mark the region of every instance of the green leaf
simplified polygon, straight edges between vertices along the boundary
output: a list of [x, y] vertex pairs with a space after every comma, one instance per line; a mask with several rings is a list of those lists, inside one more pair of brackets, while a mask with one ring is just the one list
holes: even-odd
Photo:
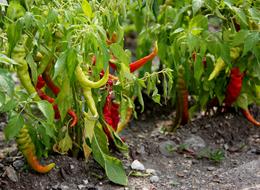
[[4, 93], [0, 91], [0, 111], [1, 113], [2, 107], [5, 103], [6, 99], [5, 93]]
[[9, 46], [8, 54], [10, 55], [12, 52], [14, 48], [20, 39], [22, 34], [22, 29], [23, 25], [22, 22], [18, 21], [14, 23], [13, 23], [8, 26], [7, 33], [8, 40]]
[[75, 68], [76, 68], [78, 62], [77, 61], [77, 53], [75, 49], [69, 49], [67, 55], [66, 61], [67, 71], [69, 78], [69, 79], [73, 78], [75, 72]]
[[193, 17], [190, 22], [189, 24], [189, 28], [190, 32], [194, 35], [196, 35], [200, 34], [203, 30], [207, 30], [208, 28], [208, 20], [206, 16], [200, 15], [196, 15], [198, 16]]
[[144, 110], [144, 102], [142, 94], [142, 89], [143, 81], [138, 79], [135, 83], [135, 94], [137, 95], [138, 99], [139, 102], [142, 108], [141, 111], [142, 113]]
[[0, 112], [4, 112], [2, 113], [7, 112], [8, 112], [16, 108], [18, 104], [16, 100], [14, 99], [10, 99], [12, 100], [7, 101], [3, 107], [1, 107]]
[[258, 43], [259, 45], [260, 35], [259, 37], [259, 32], [252, 32], [252, 33], [248, 35], [244, 42], [244, 48], [242, 56], [243, 56], [249, 51], [253, 49], [253, 47], [257, 45]]
[[37, 66], [33, 59], [32, 54], [28, 54], [26, 58], [26, 60], [31, 70], [32, 80], [34, 84], [36, 84], [38, 75], [37, 70]]
[[14, 92], [14, 86], [15, 86], [10, 74], [9, 74], [7, 70], [3, 69], [0, 69], [0, 92], [8, 93], [6, 94], [10, 97], [12, 97], [12, 96]]
[[55, 64], [54, 69], [54, 74], [53, 79], [54, 79], [61, 74], [61, 75], [65, 73], [63, 72], [66, 72], [66, 60], [68, 51], [66, 51], [62, 53], [61, 54]]
[[112, 52], [118, 60], [124, 64], [124, 65], [128, 66], [130, 62], [130, 58], [119, 44], [115, 43], [113, 44], [112, 45], [111, 43], [110, 48]]
[[93, 151], [93, 155], [95, 160], [104, 168], [105, 168], [104, 154], [109, 154], [108, 143], [106, 136], [99, 124], [94, 128], [94, 132], [93, 141], [91, 145], [91, 147]]
[[247, 94], [243, 93], [241, 94], [240, 94], [235, 103], [237, 106], [242, 108], [246, 110], [247, 108], [248, 110], [248, 99]]
[[241, 8], [233, 7], [232, 7], [236, 15], [238, 16], [239, 20], [240, 20], [244, 23], [243, 24], [247, 25], [247, 17], [245, 13]]
[[59, 142], [58, 144], [59, 150], [61, 153], [67, 153], [71, 148], [72, 150], [72, 141], [70, 136], [69, 135], [68, 131], [67, 131], [64, 138], [60, 141]]
[[199, 9], [203, 6], [204, 2], [204, 0], [192, 0], [192, 6], [193, 14], [195, 15]]
[[109, 130], [114, 143], [117, 149], [124, 154], [127, 155], [129, 151], [127, 144], [125, 142], [124, 143], [120, 137], [114, 130], [111, 126], [107, 125], [106, 125], [108, 129]]
[[93, 138], [94, 132], [94, 128], [96, 124], [96, 120], [92, 119], [89, 119], [93, 117], [93, 116], [90, 110], [89, 109], [87, 113], [84, 113], [84, 124], [83, 137], [84, 139], [88, 138], [91, 144]]
[[37, 104], [38, 107], [43, 114], [46, 118], [47, 119], [47, 123], [51, 124], [52, 122], [53, 124], [54, 118], [54, 111], [52, 106], [53, 105], [48, 102], [49, 101], [44, 100], [40, 100], [42, 101], [38, 101]]
[[94, 16], [93, 13], [91, 6], [87, 0], [83, 0], [82, 3], [82, 9], [84, 13], [87, 17], [92, 18]]
[[104, 168], [107, 176], [111, 181], [117, 184], [123, 185], [127, 185], [127, 177], [123, 168], [121, 161], [116, 158], [109, 156], [109, 151], [108, 146], [107, 139], [100, 125], [98, 126], [95, 127], [95, 132], [93, 138], [93, 142], [91, 147], [93, 151], [93, 155], [95, 160]]
[[204, 66], [202, 62], [202, 59], [200, 55], [197, 55], [196, 58], [196, 60], [194, 64], [194, 77], [195, 79], [199, 84], [200, 80], [200, 79], [204, 71]]
[[231, 44], [233, 47], [239, 46], [245, 43], [245, 39], [249, 36], [249, 31], [247, 30], [240, 30], [239, 32], [235, 33], [235, 35]]
[[127, 116], [128, 105], [129, 101], [122, 96], [121, 95], [120, 108], [120, 120], [121, 122], [125, 122], [126, 114]]
[[120, 160], [114, 157], [108, 156], [109, 155], [104, 155], [105, 164], [105, 168], [106, 174], [109, 179], [110, 180], [115, 183], [118, 184], [126, 186], [128, 182], [128, 180], [122, 164]]
[[20, 115], [22, 114], [13, 113], [8, 121], [8, 123], [6, 127], [4, 129], [4, 133], [7, 140], [9, 140], [17, 136], [21, 128], [22, 128], [24, 124], [24, 120], [22, 116]]
[[153, 92], [152, 97], [153, 101], [159, 104], [160, 104], [160, 101], [161, 97], [159, 93], [158, 95], [158, 90], [155, 86], [155, 88]]
[[40, 144], [41, 142], [44, 146], [44, 149], [50, 149], [51, 147], [51, 139], [49, 135], [47, 135], [46, 129], [44, 127], [40, 126], [38, 128], [37, 126], [37, 131], [38, 135], [37, 136], [36, 141], [40, 141]]
[[253, 20], [256, 20], [254, 21], [259, 23], [260, 21], [260, 14], [259, 9], [255, 8], [257, 7], [253, 7], [248, 10], [248, 11], [251, 16]]
[[20, 17], [24, 16], [25, 12], [25, 10], [23, 6], [18, 2], [20, 1], [11, 1], [8, 7], [7, 11], [6, 16], [13, 21], [15, 21], [15, 20], [20, 18]]
[[6, 65], [18, 65], [17, 61], [16, 63], [13, 59], [11, 59], [5, 55], [0, 53], [0, 63], [2, 63]]
[[54, 139], [56, 138], [54, 124], [47, 123], [45, 122], [41, 122], [41, 123], [43, 126], [47, 135], [48, 136]]
[[61, 119], [62, 120], [64, 119], [67, 114], [68, 109], [72, 107], [72, 103], [73, 97], [72, 93], [69, 79], [68, 79], [65, 74], [63, 81], [60, 92], [57, 97], [55, 101], [58, 105], [59, 111], [60, 111]]

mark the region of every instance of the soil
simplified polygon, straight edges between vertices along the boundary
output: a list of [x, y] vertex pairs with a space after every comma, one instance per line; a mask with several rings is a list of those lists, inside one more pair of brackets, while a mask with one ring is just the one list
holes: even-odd
[[[5, 142], [2, 131], [5, 124], [5, 118], [1, 116], [0, 129], [0, 190], [10, 189], [23, 190], [59, 189], [63, 190], [67, 189], [110, 190], [159, 190], [182, 189], [260, 189], [260, 129], [250, 124], [238, 113], [233, 113], [217, 114], [213, 116], [205, 116], [198, 114], [193, 118], [192, 122], [180, 127], [173, 133], [165, 132], [163, 129], [172, 125], [174, 114], [173, 109], [156, 106], [153, 104], [147, 104], [145, 113], [139, 115], [138, 120], [132, 120], [129, 125], [123, 132], [121, 136], [125, 137], [126, 141], [130, 148], [129, 158], [123, 158], [124, 166], [129, 177], [128, 187], [124, 187], [116, 185], [108, 181], [102, 169], [92, 158], [87, 162], [83, 160], [70, 157], [63, 155], [51, 155], [44, 163], [56, 162], [56, 166], [52, 171], [47, 174], [38, 174], [27, 168], [24, 160], [13, 142]], [[145, 166], [146, 171], [133, 172], [131, 169], [131, 164], [134, 160], [138, 160]], [[255, 117], [260, 120], [260, 107], [253, 107]], [[114, 155], [120, 156], [118, 152], [113, 152]], [[191, 146], [187, 143], [192, 141]]]

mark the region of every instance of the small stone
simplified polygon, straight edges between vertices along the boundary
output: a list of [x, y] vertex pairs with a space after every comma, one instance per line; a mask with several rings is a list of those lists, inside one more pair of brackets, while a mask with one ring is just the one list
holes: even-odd
[[83, 182], [86, 186], [89, 182], [88, 179], [84, 180], [83, 181]]
[[56, 189], [54, 190], [58, 189], [60, 184], [58, 183], [54, 185], [53, 184], [52, 189]]
[[155, 175], [150, 177], [150, 181], [151, 183], [155, 183], [159, 182], [159, 177]]
[[60, 187], [61, 190], [66, 190], [70, 189], [69, 186], [61, 184]]
[[21, 169], [24, 165], [25, 164], [23, 160], [16, 160], [15, 162], [14, 160], [13, 167], [17, 170]]
[[80, 190], [86, 187], [86, 185], [79, 185], [77, 186], [79, 190]]
[[71, 171], [72, 170], [76, 167], [75, 166], [71, 164], [70, 167]]
[[138, 160], [134, 160], [131, 165], [131, 168], [134, 170], [144, 171], [145, 169], [144, 165], [140, 162]]
[[146, 173], [150, 174], [154, 174], [153, 175], [157, 172], [153, 169], [146, 169]]
[[224, 144], [224, 146], [223, 146], [225, 150], [228, 150], [229, 149], [229, 145], [228, 144]]
[[18, 182], [18, 177], [16, 173], [16, 172], [12, 166], [7, 166], [5, 170], [6, 172], [6, 174], [10, 180], [14, 182]]
[[212, 171], [215, 170], [215, 167], [208, 167], [207, 169], [208, 171]]
[[178, 172], [175, 174], [179, 177], [184, 177], [185, 176], [184, 173], [180, 172]]
[[188, 147], [196, 151], [200, 150], [206, 147], [206, 144], [204, 140], [199, 136], [195, 135], [191, 135], [191, 136], [187, 138], [184, 142], [185, 145], [188, 145]]

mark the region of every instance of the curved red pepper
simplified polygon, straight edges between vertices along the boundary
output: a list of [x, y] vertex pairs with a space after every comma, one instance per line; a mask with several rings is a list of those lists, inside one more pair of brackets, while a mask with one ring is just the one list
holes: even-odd
[[58, 95], [60, 91], [59, 87], [56, 86], [52, 80], [50, 76], [51, 75], [49, 75], [45, 72], [43, 72], [43, 78], [47, 85], [56, 96]]
[[[157, 43], [154, 48], [153, 52], [146, 56], [138, 60], [131, 63], [130, 62], [129, 68], [130, 66], [130, 71], [131, 73], [142, 67], [144, 65], [149, 61], [150, 61], [157, 55], [158, 51]], [[116, 70], [116, 68], [117, 68], [115, 64], [111, 62], [109, 62], [109, 64], [112, 68]]]
[[241, 109], [242, 113], [246, 118], [247, 120], [256, 126], [260, 127], [260, 122], [256, 121], [255, 119], [251, 114], [248, 109]]
[[[54, 105], [55, 99], [51, 97], [44, 93], [41, 89], [42, 88], [45, 86], [45, 81], [47, 85], [51, 90], [52, 90], [55, 95], [59, 95], [58, 94], [60, 90], [55, 84], [54, 84], [49, 76], [45, 74], [43, 79], [42, 75], [38, 76], [38, 80], [36, 85], [36, 89], [37, 93], [42, 100], [46, 100], [50, 103], [53, 104], [53, 108], [55, 113], [55, 119], [59, 119], [60, 118], [60, 114], [57, 103], [56, 105], [55, 103]], [[77, 124], [78, 120], [76, 113], [71, 109], [70, 110], [69, 108], [68, 113], [72, 118], [72, 121], [70, 125], [70, 127], [74, 127]], [[43, 80], [46, 79], [47, 79], [47, 81]]]

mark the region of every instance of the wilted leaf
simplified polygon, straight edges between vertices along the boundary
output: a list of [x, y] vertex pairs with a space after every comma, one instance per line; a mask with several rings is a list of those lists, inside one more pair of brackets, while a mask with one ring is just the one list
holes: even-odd
[[68, 151], [68, 150], [72, 149], [72, 141], [70, 137], [68, 132], [66, 132], [65, 136], [60, 142], [59, 140], [58, 146], [61, 153], [67, 153]]

